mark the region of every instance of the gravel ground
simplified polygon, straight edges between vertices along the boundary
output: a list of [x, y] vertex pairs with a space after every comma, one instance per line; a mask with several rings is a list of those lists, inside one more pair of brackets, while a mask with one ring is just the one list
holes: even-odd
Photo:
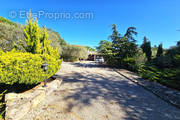
[[111, 69], [102, 67], [92, 62], [70, 63], [64, 62], [60, 71], [57, 72], [58, 77], [62, 78], [63, 82], [60, 88], [51, 94], [36, 108], [32, 110], [25, 116], [24, 116], [23, 120], [180, 120], [180, 109], [176, 108], [160, 99], [153, 94], [147, 91], [141, 87], [127, 79]]

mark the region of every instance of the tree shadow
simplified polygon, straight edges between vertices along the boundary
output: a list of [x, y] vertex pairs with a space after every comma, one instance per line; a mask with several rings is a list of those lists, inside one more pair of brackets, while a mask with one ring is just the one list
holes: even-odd
[[70, 64], [75, 66], [78, 67], [91, 68], [101, 68], [108, 67], [106, 65], [102, 64], [98, 64], [94, 61], [92, 61], [88, 63], [79, 62], [71, 63]]
[[[75, 73], [69, 74], [66, 76], [58, 76], [63, 79], [63, 84], [69, 83], [71, 84], [75, 84], [77, 83], [82, 85], [82, 87], [76, 88], [74, 93], [70, 94], [64, 98], [65, 101], [69, 99], [73, 99], [73, 104], [72, 102], [68, 104], [68, 108], [67, 111], [72, 111], [70, 110], [74, 107], [72, 106], [78, 106], [80, 110], [82, 107], [92, 105], [92, 100], [96, 100], [100, 98], [101, 98], [110, 103], [113, 101], [114, 103], [119, 105], [126, 114], [126, 116], [123, 120], [149, 120], [170, 119], [174, 120], [179, 117], [180, 117], [180, 110], [168, 104], [136, 84], [132, 83], [132, 82], [127, 80], [125, 77], [121, 76], [118, 74], [112, 74], [112, 72], [108, 73], [108, 76], [105, 76], [105, 74], [97, 73], [99, 74], [88, 73], [86, 74], [77, 72]], [[80, 63], [70, 63], [73, 65], [77, 67], [83, 67], [85, 66]], [[86, 65], [90, 68], [94, 68], [101, 67], [96, 64], [97, 65], [90, 65]]]

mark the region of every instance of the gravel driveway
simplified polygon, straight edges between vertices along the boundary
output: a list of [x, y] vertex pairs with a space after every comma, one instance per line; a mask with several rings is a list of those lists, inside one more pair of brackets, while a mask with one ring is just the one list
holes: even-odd
[[180, 109], [176, 108], [160, 99], [153, 94], [147, 91], [141, 87], [125, 78], [109, 68], [104, 68], [92, 62], [70, 63], [64, 62], [60, 71], [56, 72], [58, 76], [64, 80], [59, 90], [54, 91], [51, 95], [46, 98], [37, 108], [29, 112], [29, 114], [25, 116], [23, 120], [27, 119], [38, 120], [180, 120]]

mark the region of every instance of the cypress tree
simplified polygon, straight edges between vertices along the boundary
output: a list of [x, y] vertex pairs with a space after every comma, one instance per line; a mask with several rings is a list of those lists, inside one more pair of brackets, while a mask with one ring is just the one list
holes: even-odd
[[158, 47], [158, 48], [157, 52], [156, 57], [160, 57], [163, 53], [163, 50], [162, 45], [161, 43]]
[[27, 52], [30, 52], [36, 54], [40, 54], [41, 52], [41, 45], [40, 41], [41, 37], [41, 32], [39, 27], [37, 23], [38, 22], [37, 19], [33, 19], [31, 16], [31, 11], [29, 14], [29, 18], [27, 22], [26, 20], [26, 24], [24, 28], [23, 28], [25, 39], [24, 39], [26, 43], [26, 47], [25, 45], [24, 48]]
[[148, 42], [146, 37], [144, 37], [143, 40], [143, 44], [141, 46], [142, 49], [145, 54], [148, 61], [152, 60], [151, 59], [152, 53], [151, 48], [151, 44], [149, 40]]

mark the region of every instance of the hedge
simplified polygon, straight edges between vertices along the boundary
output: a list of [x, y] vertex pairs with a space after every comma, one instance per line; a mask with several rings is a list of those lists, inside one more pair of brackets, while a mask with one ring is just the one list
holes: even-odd
[[141, 65], [138, 70], [138, 73], [142, 78], [147, 79], [154, 82], [158, 82], [169, 87], [174, 88], [178, 90], [180, 90], [180, 68], [173, 68], [169, 69], [171, 68], [160, 69], [154, 66], [146, 65]]
[[14, 51], [3, 53], [5, 52], [0, 51], [0, 83], [5, 84], [11, 84], [11, 85], [15, 83], [22, 84], [36, 84], [44, 80], [46, 74], [45, 73], [41, 68], [42, 64], [46, 61], [48, 65], [49, 64], [47, 72], [47, 78], [51, 77], [54, 74], [60, 69], [61, 60], [57, 60], [57, 58], [55, 58], [49, 55], [36, 54], [17, 52], [12, 52]]

